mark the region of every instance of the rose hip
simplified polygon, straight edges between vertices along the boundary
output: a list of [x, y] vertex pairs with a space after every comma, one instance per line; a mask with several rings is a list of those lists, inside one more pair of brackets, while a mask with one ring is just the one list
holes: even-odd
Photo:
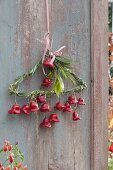
[[11, 166], [9, 164], [6, 168], [6, 170], [11, 170]]
[[11, 163], [15, 162], [14, 161], [14, 158], [11, 154], [9, 157], [10, 164]]
[[60, 122], [60, 121], [57, 114], [53, 113], [55, 114], [51, 114], [49, 118], [49, 121], [53, 123]]
[[60, 110], [58, 111], [62, 111], [65, 107], [64, 104], [60, 103], [62, 102], [57, 102], [55, 106], [55, 109]]
[[49, 57], [45, 59], [43, 63], [44, 68], [45, 67], [52, 68], [52, 70], [55, 66], [53, 62], [52, 63], [52, 59], [53, 58]]
[[39, 109], [37, 102], [33, 101], [31, 101], [30, 104], [30, 111], [33, 112], [37, 112]]
[[20, 163], [19, 162], [17, 166], [18, 168], [18, 169], [22, 167], [22, 162], [21, 162]]
[[51, 124], [49, 119], [48, 118], [44, 118], [41, 124], [39, 124], [43, 127], [47, 128], [51, 128]]
[[37, 102], [42, 103], [46, 102], [46, 96], [45, 95], [41, 95], [37, 97]]
[[42, 86], [46, 87], [50, 87], [52, 84], [52, 80], [48, 78], [44, 78], [42, 84]]
[[50, 105], [47, 103], [45, 103], [41, 105], [40, 110], [42, 112], [50, 112], [51, 108], [50, 110]]
[[4, 152], [7, 152], [8, 150], [8, 146], [6, 144], [4, 147]]
[[8, 112], [10, 114], [21, 114], [21, 108], [16, 102]]
[[25, 104], [24, 106], [23, 104], [22, 111], [27, 115], [31, 114], [30, 113], [30, 106], [28, 104]]

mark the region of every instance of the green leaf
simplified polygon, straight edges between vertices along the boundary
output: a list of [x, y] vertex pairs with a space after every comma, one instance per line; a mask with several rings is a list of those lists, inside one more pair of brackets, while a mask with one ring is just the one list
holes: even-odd
[[29, 76], [34, 74], [40, 65], [41, 62], [38, 63], [37, 62], [31, 70], [29, 70], [28, 74]]
[[47, 76], [48, 78], [52, 79], [53, 78], [55, 74], [54, 70], [53, 70], [49, 72]]
[[72, 84], [77, 84], [77, 82], [74, 76], [68, 71], [66, 73], [68, 78], [74, 83]]
[[70, 69], [71, 68], [69, 68], [64, 65], [64, 67], [61, 63], [57, 63], [57, 67], [58, 73], [59, 74], [66, 79], [70, 79], [73, 84], [76, 85], [80, 85], [86, 87], [86, 84], [81, 80], [83, 79], [81, 79], [76, 76], [77, 75], [73, 73]]
[[61, 62], [65, 64], [70, 64], [71, 62], [69, 61], [71, 60], [61, 56], [57, 56], [56, 59], [56, 61]]
[[74, 76], [70, 71], [71, 70], [64, 67], [60, 67], [60, 69], [62, 76], [66, 79], [70, 79], [75, 86], [77, 83], [77, 81]]
[[24, 77], [20, 76], [16, 79], [15, 80], [15, 85], [16, 85], [20, 84], [23, 80], [23, 78]]
[[61, 66], [60, 71], [62, 75], [62, 78], [63, 76], [66, 80], [68, 77], [66, 72]]
[[65, 66], [60, 63], [57, 63], [57, 65], [58, 75], [60, 72], [60, 75], [66, 79], [68, 78], [67, 72], [68, 74], [69, 71], [71, 69]]
[[64, 88], [64, 83], [61, 77], [59, 76], [58, 76], [55, 81], [54, 86], [53, 88], [58, 97], [59, 97], [59, 95], [63, 92]]
[[77, 85], [82, 86], [85, 88], [87, 87], [86, 83], [80, 78], [76, 76], [77, 75], [72, 72], [69, 73], [74, 77], [76, 82], [77, 82]]
[[13, 147], [13, 151], [15, 159], [16, 164], [17, 163], [21, 161], [23, 162], [24, 160], [24, 156], [21, 151], [17, 145], [14, 145]]
[[0, 152], [1, 154], [3, 151], [3, 149], [1, 149]]

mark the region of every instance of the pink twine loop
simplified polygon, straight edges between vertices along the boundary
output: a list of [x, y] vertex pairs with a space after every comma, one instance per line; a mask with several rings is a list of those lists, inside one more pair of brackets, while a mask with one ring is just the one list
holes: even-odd
[[64, 46], [60, 47], [57, 51], [53, 52], [50, 53], [50, 54], [52, 57], [52, 59], [50, 63], [52, 64], [54, 61], [56, 57], [57, 56], [61, 56], [62, 55], [62, 51], [65, 47], [66, 49], [66, 46]]
[[57, 50], [53, 52], [52, 51], [52, 44], [51, 46], [52, 42], [51, 40], [50, 42], [50, 34], [48, 33], [44, 36], [44, 40], [40, 40], [38, 39], [39, 42], [45, 45], [44, 54], [43, 52], [42, 60], [42, 64], [46, 56], [47, 51], [49, 50], [49, 54], [52, 58], [51, 63], [53, 63], [55, 59], [56, 56], [61, 56], [62, 55], [62, 51], [65, 47], [66, 49], [66, 46], [63, 46], [61, 47]]
[[44, 52], [42, 58], [42, 64], [44, 60], [48, 49], [49, 51], [50, 49], [50, 34], [48, 32], [44, 37], [44, 41], [45, 47]]
[[46, 0], [46, 12], [47, 26], [47, 31], [48, 33], [44, 36], [44, 40], [45, 48], [44, 53], [42, 59], [42, 63], [44, 60], [48, 49], [50, 53], [50, 54], [53, 58], [52, 57], [51, 63], [53, 63], [55, 59], [55, 56], [61, 56], [62, 54], [62, 50], [67, 46], [64, 46], [60, 47], [57, 51], [53, 52], [50, 52], [52, 47], [52, 40], [50, 43], [50, 32], [49, 34], [50, 30], [50, 23], [49, 8], [49, 0]]
[[50, 23], [49, 8], [49, 2], [50, 1], [46, 0], [46, 11], [47, 25], [47, 34], [45, 34], [44, 39], [44, 41], [38, 40], [40, 42], [44, 44], [45, 46], [44, 52], [42, 58], [42, 66], [43, 72], [46, 76], [45, 71], [43, 67], [43, 63], [45, 59], [47, 51], [49, 50], [49, 54], [52, 58], [50, 63], [52, 64], [54, 61], [56, 56], [61, 56], [62, 54], [62, 50], [67, 47], [65, 46], [60, 47], [57, 51], [51, 52], [52, 50], [51, 51], [52, 47], [52, 40], [50, 40]]

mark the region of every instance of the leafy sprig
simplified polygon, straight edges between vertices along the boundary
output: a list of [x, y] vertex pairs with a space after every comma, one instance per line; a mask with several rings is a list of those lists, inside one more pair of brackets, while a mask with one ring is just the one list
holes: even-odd
[[[54, 63], [55, 63], [55, 68], [53, 69], [48, 69], [46, 70], [46, 74], [45, 76], [51, 79], [53, 79], [54, 83], [53, 84], [53, 88], [48, 90], [39, 90], [41, 89], [31, 91], [29, 92], [25, 91], [21, 91], [19, 88], [19, 85], [26, 79], [34, 75], [38, 68], [41, 67], [42, 67], [42, 61], [37, 62], [29, 71], [21, 76], [20, 76], [15, 80], [13, 84], [10, 84], [9, 89], [9, 91], [11, 95], [13, 94], [18, 96], [20, 97], [31, 98], [35, 97], [34, 98], [38, 95], [42, 95], [43, 94], [47, 95], [56, 94], [58, 97], [61, 93], [74, 92], [79, 92], [83, 90], [87, 87], [85, 82], [81, 79], [76, 76], [76, 74], [71, 71], [71, 63], [70, 59], [68, 59], [62, 56], [56, 56]], [[71, 81], [74, 86], [72, 88], [66, 89], [65, 88], [64, 84], [64, 80], [68, 80], [68, 79]], [[48, 51], [47, 52], [48, 54]]]

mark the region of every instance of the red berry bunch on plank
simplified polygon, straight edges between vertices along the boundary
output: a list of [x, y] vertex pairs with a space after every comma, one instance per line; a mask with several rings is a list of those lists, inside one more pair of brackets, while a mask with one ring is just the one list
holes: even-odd
[[[79, 98], [77, 101], [77, 98], [73, 95], [72, 95], [68, 97], [68, 101], [64, 104], [60, 102], [59, 103], [58, 101], [54, 107], [55, 110], [59, 111], [68, 112], [69, 114], [69, 111], [72, 115], [72, 119], [73, 121], [77, 121], [80, 120], [80, 117], [76, 111], [77, 107], [81, 105], [85, 105], [84, 99], [83, 98]], [[44, 118], [41, 124], [40, 124], [41, 126], [46, 128], [50, 128], [52, 127], [52, 123], [56, 123], [60, 122], [60, 120], [57, 114], [55, 113], [51, 113], [53, 114], [50, 114], [49, 118]]]
[[[72, 114], [72, 119], [73, 121], [77, 121], [81, 119], [80, 118], [76, 110], [78, 106], [85, 105], [85, 103], [84, 99], [80, 97], [80, 98], [77, 99], [75, 95], [70, 95], [65, 103], [60, 102], [60, 101], [56, 103], [54, 107], [52, 109], [49, 103], [47, 103], [47, 100], [45, 95], [40, 95], [36, 97], [35, 101], [30, 101], [29, 103], [25, 104], [22, 107], [18, 105], [20, 104], [15, 103], [9, 111], [8, 113], [10, 114], [17, 115], [24, 114], [28, 116], [29, 115], [33, 113], [40, 113], [44, 115], [44, 118], [40, 124], [41, 127], [47, 128], [51, 128], [53, 123], [57, 123], [61, 121], [60, 120], [58, 114], [56, 112], [60, 111], [66, 113], [66, 112]], [[8, 146], [5, 146], [4, 150], [7, 150], [8, 148]]]
[[19, 114], [24, 114], [28, 115], [34, 112], [37, 112], [39, 109], [38, 105], [36, 101], [30, 101], [29, 105], [28, 103], [23, 105], [22, 107], [17, 103], [16, 102], [8, 112], [10, 114], [16, 114], [21, 115]]
[[[40, 125], [42, 127], [48, 128], [52, 127], [53, 124], [56, 123], [60, 122], [59, 115], [55, 112], [60, 111], [63, 113], [67, 113], [66, 112], [72, 113], [72, 121], [76, 121], [81, 119], [76, 111], [77, 106], [85, 105], [84, 99], [82, 98], [77, 99], [74, 95], [69, 95], [68, 98], [65, 103], [58, 101], [52, 109], [47, 99], [47, 98], [51, 98], [52, 100], [52, 96], [55, 95], [59, 98], [61, 94], [72, 94], [79, 93], [86, 88], [86, 84], [79, 78], [76, 75], [72, 70], [71, 67], [71, 61], [63, 56], [62, 49], [66, 47], [64, 46], [58, 50], [52, 53], [52, 49], [47, 50], [45, 55], [39, 62], [35, 64], [33, 68], [31, 69], [26, 73], [16, 79], [14, 83], [10, 85], [9, 90], [9, 91], [11, 95], [13, 94], [17, 97], [22, 97], [27, 98], [29, 102], [24, 104], [25, 105], [21, 106], [16, 102], [15, 103], [8, 112], [11, 115], [20, 115], [24, 114], [28, 116], [32, 114], [33, 113], [40, 113], [44, 115], [44, 117]], [[31, 92], [24, 92], [19, 90], [19, 86], [23, 81], [29, 77], [34, 75], [34, 74], [38, 69], [40, 66], [42, 69], [43, 76], [42, 81], [40, 87], [40, 89], [34, 90]], [[64, 81], [70, 81], [74, 86], [74, 87], [67, 89], [65, 86]]]
[[15, 145], [11, 145], [9, 141], [5, 141], [4, 144], [3, 148], [0, 150], [0, 154], [2, 158], [2, 161], [4, 158], [4, 160], [2, 163], [0, 160], [0, 170], [27, 170], [27, 166], [23, 166], [23, 163], [24, 157], [20, 150], [21, 149], [19, 149], [17, 144]]

